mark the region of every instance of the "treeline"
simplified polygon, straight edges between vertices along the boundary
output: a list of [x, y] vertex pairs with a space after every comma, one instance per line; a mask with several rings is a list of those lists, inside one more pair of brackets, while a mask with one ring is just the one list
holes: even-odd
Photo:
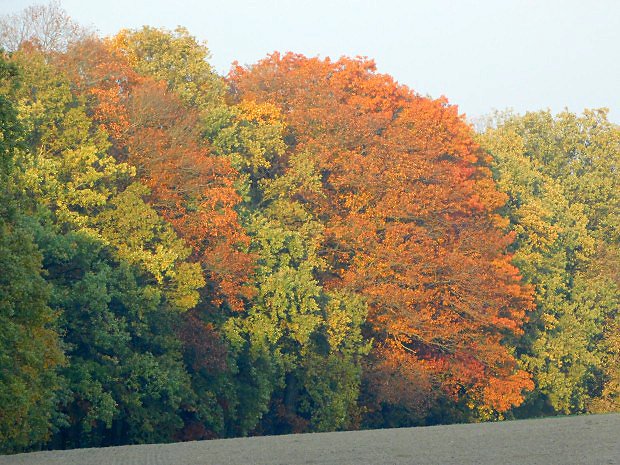
[[479, 135], [445, 99], [429, 100], [377, 72], [371, 60], [342, 58], [336, 61], [276, 53], [251, 66], [235, 66], [224, 79], [208, 65], [209, 50], [181, 28], [169, 31], [145, 27], [101, 39], [86, 33], [53, 4], [6, 18], [0, 27], [4, 50], [0, 63], [0, 439], [3, 452], [186, 440], [248, 435], [414, 425], [620, 410], [620, 355], [619, 300], [620, 128], [607, 120], [606, 111], [496, 115]]

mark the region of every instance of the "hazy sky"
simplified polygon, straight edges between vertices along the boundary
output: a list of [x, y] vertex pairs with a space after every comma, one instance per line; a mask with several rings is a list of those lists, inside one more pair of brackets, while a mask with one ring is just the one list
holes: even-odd
[[[565, 107], [578, 112], [587, 107], [609, 107], [612, 121], [620, 123], [620, 0], [385, 0], [381, 1], [325, 0], [299, 1], [261, 0], [61, 0], [62, 5], [75, 20], [95, 28], [105, 35], [112, 34], [122, 28], [135, 28], [145, 24], [170, 28], [183, 25], [194, 35], [207, 42], [213, 56], [211, 62], [219, 72], [226, 74], [233, 60], [249, 65], [275, 50], [331, 57], [363, 55], [375, 59], [380, 72], [389, 73], [421, 94], [435, 96], [445, 95], [470, 117], [474, 118], [497, 109], [512, 108], [519, 112], [549, 108], [558, 112]], [[35, 2], [28, 0], [0, 0], [0, 14], [16, 12]]]

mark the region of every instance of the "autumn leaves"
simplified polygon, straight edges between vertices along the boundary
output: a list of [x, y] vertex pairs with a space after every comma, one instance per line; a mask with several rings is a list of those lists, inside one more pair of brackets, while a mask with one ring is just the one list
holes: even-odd
[[[290, 54], [282, 56], [276, 54], [247, 69], [235, 69], [231, 83], [239, 96], [281, 106], [292, 135], [288, 151], [305, 153], [321, 173], [321, 192], [304, 197], [304, 204], [322, 220], [327, 232], [322, 252], [330, 268], [321, 276], [327, 287], [350, 290], [364, 297], [369, 306], [366, 335], [374, 340], [371, 371], [377, 384], [372, 393], [377, 404], [387, 400], [448, 395], [455, 400], [466, 395], [480, 408], [489, 408], [502, 412], [522, 402], [522, 392], [533, 387], [528, 375], [522, 371], [502, 341], [509, 334], [520, 333], [526, 310], [531, 308], [531, 299], [505, 249], [512, 240], [498, 227], [497, 210], [506, 198], [496, 190], [482, 150], [472, 139], [470, 129], [446, 102], [424, 99], [376, 72], [372, 62], [344, 59], [332, 63]], [[387, 386], [385, 379], [404, 378]]]
[[[65, 447], [384, 426], [502, 418], [507, 416], [611, 409], [617, 401], [617, 275], [613, 266], [617, 251], [616, 226], [618, 131], [602, 114], [509, 117], [479, 137], [447, 101], [424, 98], [377, 71], [372, 61], [361, 59], [324, 60], [292, 54], [273, 54], [250, 67], [234, 67], [226, 80], [216, 75], [207, 63], [208, 51], [181, 28], [172, 32], [145, 27], [106, 39], [84, 38], [62, 51], [48, 51], [27, 43], [3, 57], [20, 75], [6, 73], [1, 92], [20, 125], [20, 142], [10, 142], [11, 181], [16, 187], [20, 224], [31, 224], [34, 259], [20, 258], [43, 290], [32, 323], [56, 358], [31, 362], [37, 389], [53, 399], [42, 407], [33, 396], [24, 398], [23, 425], [4, 428], [8, 451], [45, 444]], [[606, 189], [600, 197], [587, 186]], [[17, 350], [5, 343], [3, 353]]]

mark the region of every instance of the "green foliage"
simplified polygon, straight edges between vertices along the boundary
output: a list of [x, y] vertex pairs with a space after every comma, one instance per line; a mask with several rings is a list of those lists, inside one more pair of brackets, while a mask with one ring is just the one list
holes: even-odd
[[[22, 200], [36, 209], [36, 214], [25, 220], [41, 251], [46, 283], [39, 277], [40, 282], [50, 295], [47, 317], [32, 322], [33, 329], [52, 320], [51, 315], [60, 315], [60, 329], [69, 365], [58, 372], [64, 384], [63, 396], [54, 396], [55, 386], [48, 387], [49, 397], [42, 396], [38, 385], [26, 390], [24, 396], [39, 396], [40, 414], [48, 423], [25, 428], [32, 436], [29, 443], [48, 439], [52, 416], [58, 432], [53, 440], [65, 447], [72, 446], [170, 441], [183, 426], [183, 410], [192, 407], [195, 399], [176, 333], [182, 321], [179, 313], [195, 306], [204, 280], [199, 265], [187, 262], [190, 251], [173, 230], [145, 201], [149, 190], [132, 180], [136, 169], [110, 155], [107, 135], [90, 121], [85, 104], [75, 97], [68, 82], [38, 51], [25, 49], [10, 57], [22, 70], [24, 87], [9, 89], [8, 96], [17, 103], [18, 117], [24, 128], [15, 160], [20, 169], [14, 176], [22, 193]], [[41, 266], [41, 258], [25, 239], [25, 248], [32, 256], [30, 267]], [[53, 369], [55, 352], [48, 349], [50, 360], [45, 362]], [[43, 298], [31, 291], [35, 307]], [[32, 360], [30, 370], [37, 370], [37, 359]], [[52, 338], [41, 329], [41, 337]]]
[[361, 328], [366, 318], [366, 304], [359, 296], [342, 293], [326, 293], [321, 331], [322, 344], [315, 344], [314, 351], [308, 355], [303, 364], [302, 383], [305, 389], [305, 394], [300, 403], [300, 411], [309, 415], [312, 431], [331, 431], [354, 426], [359, 413], [358, 400], [360, 391], [361, 369], [361, 357], [368, 354], [372, 345], [362, 337]]
[[182, 425], [180, 414], [181, 406], [190, 404], [192, 399], [188, 376], [183, 367], [180, 347], [174, 333], [179, 317], [169, 309], [161, 289], [151, 284], [152, 278], [142, 269], [125, 261], [115, 261], [114, 251], [103, 242], [82, 231], [62, 232], [55, 223], [54, 215], [41, 212], [38, 222], [30, 225], [44, 256], [44, 267], [53, 290], [50, 305], [61, 313], [61, 327], [71, 364], [61, 372], [67, 381], [67, 393], [62, 405], [66, 423], [61, 425], [59, 438], [64, 446], [80, 446], [145, 442], [168, 441]]
[[135, 182], [109, 202], [109, 208], [98, 215], [94, 221], [101, 236], [108, 243], [114, 247], [116, 258], [140, 266], [153, 277], [153, 283], [162, 287], [167, 298], [173, 308], [183, 311], [196, 306], [199, 296], [197, 290], [205, 284], [199, 264], [185, 262], [190, 253], [190, 249], [176, 235], [171, 226], [162, 219], [152, 207], [145, 203], [144, 198], [150, 191], [144, 186]]
[[77, 228], [89, 228], [93, 216], [104, 207], [110, 198], [125, 187], [135, 172], [134, 168], [125, 163], [119, 163], [107, 152], [109, 145], [106, 134], [94, 127], [87, 114], [84, 102], [80, 102], [72, 93], [69, 81], [52, 66], [48, 64], [44, 56], [36, 50], [26, 50], [13, 54], [12, 59], [20, 68], [23, 76], [23, 85], [12, 97], [17, 103], [19, 118], [25, 129], [23, 142], [27, 150], [20, 152], [16, 160], [23, 170], [23, 177], [20, 181], [27, 191], [54, 211], [59, 220]]
[[178, 27], [173, 31], [145, 26], [139, 30], [123, 30], [113, 38], [113, 45], [139, 73], [166, 82], [168, 89], [175, 92], [185, 104], [200, 113], [205, 134], [213, 138], [230, 119], [230, 107], [225, 103], [226, 87], [223, 79], [217, 75], [207, 61], [211, 55], [205, 43], [198, 42], [184, 27]]
[[128, 57], [130, 63], [141, 74], [154, 77], [167, 83], [169, 89], [174, 91], [187, 105], [197, 108], [202, 111], [215, 106], [221, 104], [226, 90], [223, 80], [214, 71], [208, 62], [211, 55], [205, 43], [199, 43], [184, 27], [177, 27], [173, 32], [146, 26], [138, 30], [124, 30], [118, 33], [113, 39], [115, 48]]
[[[0, 327], [0, 452], [18, 451], [45, 442], [49, 437], [60, 385], [55, 369], [64, 361], [55, 327], [56, 315], [48, 305], [49, 288], [42, 276], [41, 265], [41, 254], [23, 223], [24, 215], [28, 213], [19, 203], [15, 194], [24, 187], [15, 184], [15, 174], [14, 155], [24, 131], [17, 121], [15, 108], [5, 95], [0, 93]], [[17, 84], [17, 70], [0, 57], [0, 79], [2, 89], [14, 89]]]
[[64, 361], [55, 329], [56, 314], [48, 305], [49, 288], [41, 274], [41, 255], [31, 236], [22, 225], [0, 219], [0, 314], [0, 326], [2, 330], [0, 337], [0, 432], [1, 451], [19, 450], [45, 442], [49, 437], [51, 430], [51, 421], [54, 416], [60, 383], [55, 368]]
[[254, 280], [257, 292], [246, 314], [229, 320], [224, 329], [237, 360], [238, 375], [237, 433], [246, 434], [267, 414], [261, 428], [271, 432], [301, 431], [305, 430], [322, 431], [351, 427], [356, 417], [361, 375], [360, 360], [371, 349], [361, 336], [361, 327], [366, 317], [366, 304], [357, 296], [327, 292], [317, 276], [326, 267], [318, 254], [323, 240], [323, 227], [295, 197], [308, 190], [319, 191], [318, 177], [312, 164], [302, 155], [291, 156], [288, 161], [284, 161], [283, 126], [272, 106], [244, 103], [236, 110], [237, 122], [221, 132], [219, 149], [229, 154], [234, 164], [246, 177], [247, 200], [242, 214], [252, 240], [251, 251], [257, 255], [257, 266]]
[[618, 251], [618, 216], [620, 200], [617, 170], [620, 153], [620, 130], [607, 121], [605, 111], [586, 111], [582, 117], [566, 112], [553, 117], [549, 112], [529, 113], [522, 117], [507, 115], [496, 128], [487, 130], [482, 139], [484, 145], [492, 153], [498, 185], [509, 197], [506, 213], [516, 237], [514, 261], [527, 281], [535, 286], [537, 307], [523, 338], [521, 360], [525, 368], [535, 376], [537, 387], [523, 413], [552, 412], [572, 413], [583, 412], [601, 396], [607, 379], [613, 378], [608, 361], [614, 349], [606, 342], [618, 310], [618, 273], [611, 273], [600, 264]]

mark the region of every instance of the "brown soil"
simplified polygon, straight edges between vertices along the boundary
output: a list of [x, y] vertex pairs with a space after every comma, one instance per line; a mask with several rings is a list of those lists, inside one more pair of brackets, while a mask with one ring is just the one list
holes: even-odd
[[491, 423], [361, 431], [247, 438], [179, 443], [43, 452], [0, 457], [0, 465], [169, 465], [332, 464], [378, 465], [449, 464], [511, 464], [605, 465], [620, 464], [620, 414], [607, 414]]

